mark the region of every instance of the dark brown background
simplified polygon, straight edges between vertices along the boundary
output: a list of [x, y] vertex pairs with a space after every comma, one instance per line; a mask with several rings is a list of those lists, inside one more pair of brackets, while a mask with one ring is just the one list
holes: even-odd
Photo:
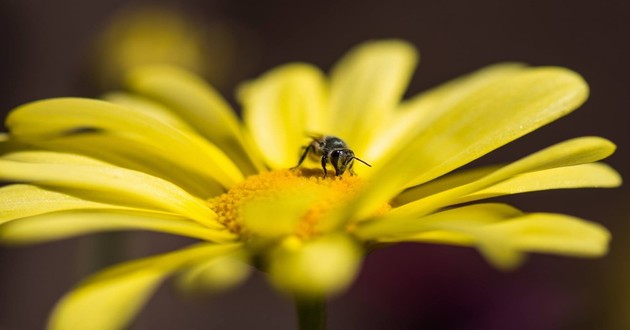
[[[208, 21], [229, 20], [253, 32], [258, 39], [254, 65], [235, 79], [253, 77], [278, 64], [296, 60], [312, 62], [326, 69], [351, 46], [366, 39], [398, 37], [412, 41], [423, 53], [420, 68], [409, 90], [411, 94], [485, 65], [508, 59], [538, 65], [562, 65], [580, 72], [591, 85], [591, 98], [579, 111], [491, 155], [481, 163], [508, 161], [569, 137], [599, 134], [616, 142], [620, 149], [608, 162], [630, 178], [628, 150], [629, 71], [630, 1], [527, 1], [523, 0], [445, 1], [297, 1], [178, 1], [178, 7]], [[330, 303], [329, 326], [334, 329], [630, 329], [630, 204], [630, 190], [625, 187], [613, 190], [554, 191], [508, 198], [509, 202], [529, 211], [555, 211], [578, 215], [607, 225], [614, 237], [609, 256], [595, 261], [536, 255], [520, 270], [505, 274], [492, 269], [471, 249], [425, 245], [403, 245], [371, 254], [358, 281], [348, 293]], [[112, 14], [133, 1], [111, 0], [3, 0], [0, 4], [0, 109], [3, 115], [12, 108], [27, 101], [56, 96], [93, 96], [94, 91], [82, 84], [87, 54], [92, 42]], [[91, 267], [75, 265], [85, 258], [81, 255], [105, 237], [98, 235], [29, 247], [0, 249], [0, 329], [41, 329], [52, 304]], [[183, 299], [168, 285], [161, 289], [136, 322], [136, 328], [153, 329], [295, 329], [295, 320], [290, 302], [272, 291], [257, 274], [242, 287], [214, 297]], [[136, 255], [165, 250], [183, 243], [162, 235], [113, 236]], [[233, 82], [220, 86], [225, 95], [232, 98]]]

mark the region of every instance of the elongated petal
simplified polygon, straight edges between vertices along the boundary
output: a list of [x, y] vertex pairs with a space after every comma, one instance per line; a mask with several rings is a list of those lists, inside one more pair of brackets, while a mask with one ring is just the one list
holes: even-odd
[[459, 101], [441, 116], [427, 129], [420, 132], [404, 150], [386, 164], [378, 164], [377, 171], [371, 176], [372, 182], [348, 214], [369, 215], [378, 206], [392, 198], [406, 186], [415, 185], [426, 182], [467, 163], [572, 111], [584, 101], [588, 93], [588, 87], [581, 77], [575, 73], [564, 68], [544, 67], [526, 70], [492, 83]]
[[121, 92], [111, 92], [102, 96], [101, 99], [127, 108], [131, 108], [147, 116], [153, 117], [169, 125], [181, 130], [194, 131], [192, 127], [181, 118], [163, 105], [148, 98], [138, 95]]
[[553, 189], [594, 188], [607, 188], [618, 187], [621, 183], [621, 176], [614, 170], [605, 164], [599, 163], [592, 163], [551, 169], [523, 174], [463, 197], [456, 202], [459, 203], [483, 199], [505, 195]]
[[112, 166], [107, 163], [100, 160], [76, 154], [64, 153], [43, 150], [35, 149], [29, 149], [25, 150], [18, 150], [6, 153], [0, 156], [1, 160], [14, 162], [40, 164], [49, 164], [53, 165], [66, 164], [93, 166]]
[[481, 89], [505, 78], [527, 69], [524, 64], [514, 63], [502, 63], [486, 67], [438, 86], [402, 102], [389, 120], [381, 123], [377, 137], [373, 139], [363, 156], [376, 162], [385, 162], [390, 157], [398, 153], [420, 132], [428, 128], [447, 111], [451, 110], [457, 103]]
[[25, 140], [44, 140], [81, 129], [89, 128], [114, 132], [123, 135], [132, 135], [133, 139], [149, 145], [167, 155], [184, 166], [209, 176], [224, 186], [229, 187], [244, 178], [239, 170], [225, 154], [215, 146], [209, 143], [199, 136], [176, 128], [132, 108], [126, 108], [107, 102], [87, 99], [69, 98], [62, 98], [34, 102], [20, 107], [13, 111], [7, 119], [7, 125], [12, 135]]
[[354, 48], [337, 63], [331, 72], [330, 103], [330, 109], [326, 119], [326, 125], [335, 134], [346, 140], [359, 154], [364, 150], [376, 127], [386, 120], [399, 103], [417, 63], [418, 53], [410, 44], [399, 40], [389, 40], [385, 41], [367, 42]]
[[[605, 188], [616, 187], [621, 184], [621, 177], [615, 170], [602, 163], [590, 163], [579, 165], [562, 167], [516, 175], [511, 178], [483, 189], [453, 200], [452, 204], [460, 203], [506, 195], [554, 189], [589, 188]], [[497, 170], [496, 165], [467, 171], [436, 180], [429, 183], [408, 189], [395, 198], [396, 204], [401, 205], [459, 186], [471, 183]]]
[[215, 220], [216, 216], [204, 201], [194, 197], [173, 184], [163, 180], [146, 174], [109, 165], [86, 157], [50, 152], [18, 152], [6, 155], [0, 158], [0, 180], [38, 183], [53, 186], [82, 189], [104, 193], [108, 193], [111, 200], [117, 200], [123, 205], [130, 205], [149, 206], [163, 210], [175, 212], [205, 225], [216, 228], [222, 228]]
[[485, 223], [470, 221], [468, 217], [463, 216], [444, 222], [434, 222], [435, 231], [423, 231], [405, 236], [393, 237], [385, 237], [379, 241], [390, 242], [412, 241], [438, 243], [477, 247], [487, 260], [499, 269], [510, 270], [520, 265], [525, 259], [524, 252], [538, 252], [573, 256], [578, 257], [596, 257], [604, 255], [607, 251], [610, 238], [610, 233], [603, 227], [597, 224], [562, 214], [535, 213], [517, 216], [503, 221], [489, 221]]
[[303, 145], [308, 142], [309, 134], [327, 132], [320, 122], [326, 97], [325, 92], [325, 83], [323, 75], [317, 68], [306, 64], [289, 64], [272, 70], [257, 80], [244, 85], [239, 91], [239, 98], [243, 106], [243, 116], [248, 129], [251, 133], [254, 142], [264, 157], [266, 162], [273, 168], [285, 168], [295, 166], [299, 158], [299, 153]]
[[470, 183], [447, 190], [401, 206], [392, 211], [393, 216], [409, 217], [407, 216], [417, 217], [442, 207], [455, 203], [458, 199], [470, 194], [524, 173], [540, 171], [558, 167], [563, 167], [592, 162], [605, 158], [614, 152], [616, 146], [606, 139], [595, 137], [584, 137], [570, 140], [560, 143], [542, 150], [503, 167], [492, 173]]
[[[181, 159], [171, 157], [169, 153], [156, 148], [152, 143], [145, 143], [136, 139], [128, 134], [121, 134], [121, 132], [110, 132], [99, 131], [57, 136], [49, 138], [30, 141], [32, 145], [49, 150], [77, 153], [99, 159], [123, 167], [143, 172], [165, 179], [174, 183], [195, 195], [207, 198], [224, 192], [224, 188], [212, 177], [182, 164]], [[109, 93], [103, 97], [111, 102], [135, 109], [144, 115], [153, 117], [180, 130], [192, 132], [192, 128], [171, 112], [160, 105], [147, 99], [138, 96], [122, 93]], [[0, 147], [0, 152], [9, 152], [13, 149], [20, 149], [14, 146], [20, 142], [13, 140]]]
[[551, 254], [569, 255], [575, 257], [599, 257], [607, 253], [610, 234], [603, 226], [580, 219], [560, 214], [539, 213], [526, 215], [504, 222], [490, 225], [484, 228], [467, 232], [474, 237], [475, 244], [487, 260], [499, 269], [510, 270], [520, 265], [524, 259], [524, 252], [541, 252]]
[[89, 278], [67, 295], [57, 304], [49, 322], [49, 328], [53, 330], [78, 329], [107, 330], [124, 328], [141, 309], [150, 296], [167, 276], [196, 262], [202, 262], [231, 252], [238, 248], [238, 245], [222, 245], [202, 244], [193, 247], [166, 254], [133, 261], [110, 268]]
[[192, 169], [185, 164], [161, 150], [157, 150], [154, 146], [136, 141], [128, 136], [122, 136], [108, 132], [90, 132], [81, 134], [67, 135], [31, 142], [41, 148], [62, 152], [79, 154], [102, 160], [114, 165], [146, 173], [161, 178], [178, 185], [193, 195], [204, 198], [219, 195], [225, 191], [223, 186], [211, 176]]
[[249, 174], [256, 173], [262, 166], [258, 160], [252, 159], [246, 151], [241, 133], [241, 128], [235, 113], [218, 92], [199, 77], [190, 72], [171, 66], [156, 65], [141, 67], [131, 72], [127, 80], [128, 85], [132, 90], [164, 103], [184, 119], [202, 135], [227, 153], [227, 155], [237, 163], [244, 173]]
[[349, 285], [356, 276], [360, 265], [362, 253], [357, 243], [345, 235], [337, 234], [322, 237], [308, 241], [301, 241], [296, 238], [289, 237], [269, 257], [269, 274], [273, 283], [283, 291], [301, 296], [312, 297], [320, 297], [326, 295], [338, 293]]
[[[583, 103], [588, 94], [588, 87], [583, 79], [578, 74], [563, 68], [534, 68], [501, 80], [480, 90], [458, 103], [434, 124], [425, 136], [431, 141], [422, 141], [414, 140], [413, 150], [421, 151], [425, 155], [432, 155], [431, 163], [423, 166], [430, 172], [417, 174], [414, 184], [422, 183], [452, 170], [544, 125], [570, 112]], [[421, 142], [431, 142], [426, 145]]]
[[144, 230], [162, 232], [215, 242], [229, 242], [234, 240], [234, 236], [226, 230], [211, 229], [179, 216], [156, 212], [142, 211], [127, 211], [107, 209], [95, 209], [91, 210], [73, 210], [43, 214], [31, 217], [19, 219], [6, 223], [0, 227], [0, 242], [7, 244], [32, 244], [98, 232], [109, 231], [134, 230]]
[[600, 225], [577, 218], [561, 214], [539, 213], [533, 213], [509, 221], [488, 225], [487, 231], [497, 236], [504, 237], [509, 245], [516, 249], [525, 251], [549, 253], [582, 257], [598, 257], [606, 254], [611, 235], [608, 230]]
[[522, 214], [522, 212], [510, 206], [503, 204], [477, 204], [444, 211], [420, 218], [408, 219], [393, 219], [386, 216], [372, 221], [360, 223], [356, 229], [356, 234], [364, 240], [380, 240], [382, 241], [398, 237], [404, 237], [430, 231], [434, 231], [440, 229], [455, 229], [477, 227], [518, 216]]
[[47, 213], [66, 210], [93, 209], [110, 209], [115, 210], [128, 209], [128, 207], [91, 201], [70, 195], [36, 186], [20, 184], [15, 184], [0, 188], [0, 200], [2, 200], [2, 206], [0, 209], [0, 225], [12, 220]]
[[426, 183], [416, 186], [407, 189], [394, 198], [393, 205], [398, 206], [424, 198], [431, 195], [435, 194], [460, 186], [468, 184], [492, 173], [501, 168], [501, 165], [493, 165], [489, 166], [456, 171]]

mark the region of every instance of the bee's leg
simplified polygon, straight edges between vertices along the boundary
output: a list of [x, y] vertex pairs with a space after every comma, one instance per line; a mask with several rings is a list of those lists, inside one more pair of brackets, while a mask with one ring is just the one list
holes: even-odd
[[348, 169], [350, 173], [352, 176], [356, 175], [356, 174], [353, 169], [354, 162], [353, 160], [350, 164]]
[[336, 176], [340, 176], [343, 175], [343, 174], [345, 170], [343, 168], [341, 169], [338, 168], [338, 164], [337, 163], [333, 163], [333, 167], [334, 167], [336, 172]]
[[327, 171], [326, 167], [328, 159], [326, 155], [323, 155], [321, 159], [321, 163], [324, 175], [323, 173], [323, 175], [324, 179], [327, 175]]
[[306, 146], [308, 147], [304, 147], [305, 150], [301, 156], [297, 165], [291, 168], [291, 169], [295, 169], [299, 167], [302, 164], [306, 157], [312, 149], [314, 147], [311, 145]]

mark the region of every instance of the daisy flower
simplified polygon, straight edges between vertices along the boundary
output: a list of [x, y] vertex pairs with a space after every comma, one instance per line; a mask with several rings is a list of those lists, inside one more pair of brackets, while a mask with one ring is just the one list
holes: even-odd
[[[490, 66], [405, 100], [401, 99], [418, 59], [416, 49], [404, 41], [387, 40], [363, 43], [344, 56], [327, 75], [311, 64], [295, 63], [277, 67], [237, 89], [243, 120], [239, 120], [227, 102], [198, 76], [175, 67], [146, 65], [129, 73], [125, 92], [108, 93], [102, 100], [74, 98], [47, 99], [20, 106], [8, 116], [6, 123], [9, 133], [1, 136], [0, 179], [13, 184], [0, 189], [0, 240], [6, 244], [30, 244], [101, 231], [150, 230], [193, 238], [201, 242], [186, 248], [114, 266], [83, 281], [57, 304], [48, 323], [51, 329], [117, 329], [126, 326], [163, 281], [174, 274], [183, 290], [236, 285], [245, 278], [251, 266], [263, 270], [276, 288], [296, 298], [302, 328], [322, 325], [323, 298], [341, 292], [352, 283], [368, 250], [399, 242], [426, 242], [474, 247], [495, 267], [509, 270], [520, 264], [528, 251], [580, 257], [598, 257], [606, 254], [610, 235], [604, 227], [569, 215], [546, 213], [527, 213], [509, 205], [483, 200], [500, 196], [551, 189], [618, 186], [622, 180], [614, 170], [598, 161], [614, 153], [614, 144], [600, 137], [582, 137], [558, 143], [508, 164], [459, 170], [462, 166], [578, 108], [588, 96], [588, 86], [578, 74], [561, 67], [533, 67], [512, 63]], [[344, 149], [372, 166], [356, 162], [351, 174], [352, 158], [329, 154], [325, 176], [317, 149], [297, 168], [298, 159], [315, 133], [345, 142]]]

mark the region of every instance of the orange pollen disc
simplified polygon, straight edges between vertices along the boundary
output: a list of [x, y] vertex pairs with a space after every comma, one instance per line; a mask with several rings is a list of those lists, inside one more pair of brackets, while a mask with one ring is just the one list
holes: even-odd
[[[252, 176], [234, 186], [227, 192], [208, 201], [212, 209], [218, 216], [218, 221], [225, 225], [232, 232], [243, 235], [252, 234], [252, 230], [245, 225], [242, 216], [243, 207], [250, 203], [264, 201], [266, 211], [273, 208], [276, 202], [278, 209], [278, 213], [282, 213], [288, 199], [304, 204], [304, 200], [308, 201], [292, 227], [292, 234], [303, 238], [307, 238], [317, 234], [316, 226], [319, 220], [331, 211], [342, 207], [352, 200], [362, 189], [365, 181], [357, 176], [352, 176], [348, 173], [340, 177], [330, 176], [323, 178], [321, 170], [299, 168], [294, 170], [277, 170]], [[382, 206], [376, 214], [384, 214], [392, 207], [388, 204]], [[345, 227], [350, 230], [354, 224], [350, 223]], [[268, 226], [274, 226], [271, 222]]]

